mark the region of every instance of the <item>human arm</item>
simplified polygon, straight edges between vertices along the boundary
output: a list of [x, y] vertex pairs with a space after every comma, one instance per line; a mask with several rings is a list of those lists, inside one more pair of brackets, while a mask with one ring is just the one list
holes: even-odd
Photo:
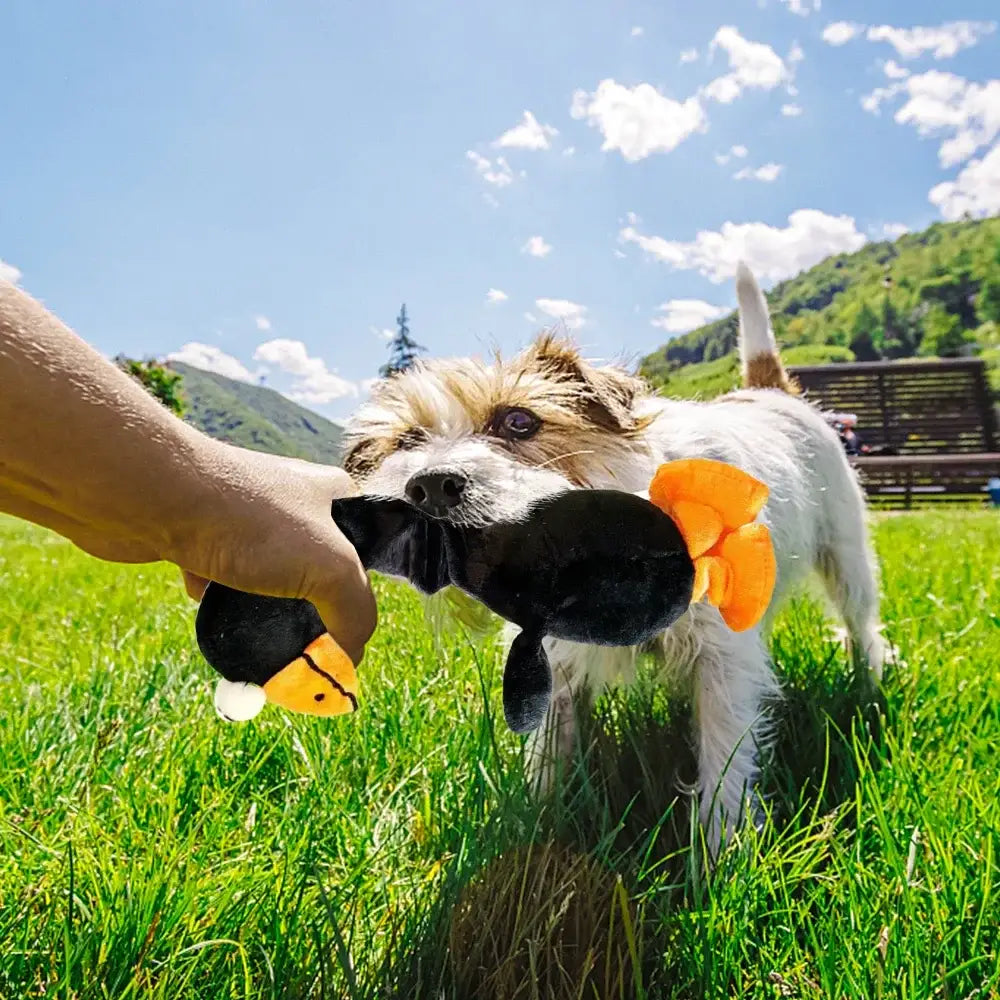
[[184, 570], [189, 590], [197, 597], [199, 585], [210, 579], [253, 593], [312, 600], [333, 635], [356, 661], [375, 625], [374, 599], [358, 556], [330, 518], [331, 500], [355, 491], [343, 470], [248, 451], [215, 441], [181, 421], [19, 288], [0, 279], [0, 509], [57, 531], [96, 557], [123, 562], [172, 561]]

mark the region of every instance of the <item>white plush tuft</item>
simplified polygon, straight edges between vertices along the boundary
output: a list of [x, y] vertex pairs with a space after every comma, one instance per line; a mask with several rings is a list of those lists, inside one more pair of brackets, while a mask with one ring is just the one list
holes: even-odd
[[249, 721], [259, 713], [266, 703], [266, 695], [262, 687], [251, 683], [233, 682], [224, 678], [219, 680], [216, 688], [214, 702], [217, 714], [226, 721], [235, 722]]

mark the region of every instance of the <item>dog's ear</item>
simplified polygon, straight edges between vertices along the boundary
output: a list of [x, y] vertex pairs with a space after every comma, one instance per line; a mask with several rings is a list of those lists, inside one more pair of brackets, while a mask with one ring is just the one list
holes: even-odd
[[574, 342], [548, 331], [538, 337], [527, 351], [528, 365], [541, 373], [578, 385], [580, 390], [579, 403], [581, 411], [588, 421], [604, 429], [626, 434], [640, 430], [645, 422], [636, 417], [635, 404], [638, 398], [646, 392], [646, 385], [641, 378], [617, 366], [595, 366], [584, 360]]

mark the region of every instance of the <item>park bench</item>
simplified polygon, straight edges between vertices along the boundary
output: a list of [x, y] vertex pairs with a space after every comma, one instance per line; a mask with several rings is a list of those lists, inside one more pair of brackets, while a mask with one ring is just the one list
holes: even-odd
[[1000, 474], [1000, 454], [997, 450], [997, 420], [983, 361], [974, 358], [936, 360], [850, 363], [792, 367], [788, 371], [797, 379], [807, 398], [823, 410], [856, 414], [859, 439], [875, 453], [851, 457], [869, 497], [887, 505], [910, 508], [915, 501], [984, 501], [987, 480]]

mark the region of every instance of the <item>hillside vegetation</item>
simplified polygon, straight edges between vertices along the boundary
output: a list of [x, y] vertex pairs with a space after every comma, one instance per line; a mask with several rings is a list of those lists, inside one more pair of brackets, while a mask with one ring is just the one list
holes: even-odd
[[[994, 388], [1000, 392], [1000, 217], [985, 220], [935, 224], [923, 232], [906, 234], [894, 242], [871, 242], [855, 253], [833, 256], [792, 279], [779, 283], [767, 295], [777, 338], [787, 364], [814, 364], [836, 361], [946, 357], [978, 352], [990, 363]], [[713, 396], [738, 384], [736, 312], [670, 341], [642, 361], [642, 373], [665, 394], [686, 397]]]
[[169, 368], [181, 375], [180, 393], [186, 406], [183, 418], [212, 437], [251, 449], [332, 464], [338, 463], [341, 456], [341, 429], [336, 424], [293, 402], [273, 389], [248, 384], [178, 362], [169, 362]]

